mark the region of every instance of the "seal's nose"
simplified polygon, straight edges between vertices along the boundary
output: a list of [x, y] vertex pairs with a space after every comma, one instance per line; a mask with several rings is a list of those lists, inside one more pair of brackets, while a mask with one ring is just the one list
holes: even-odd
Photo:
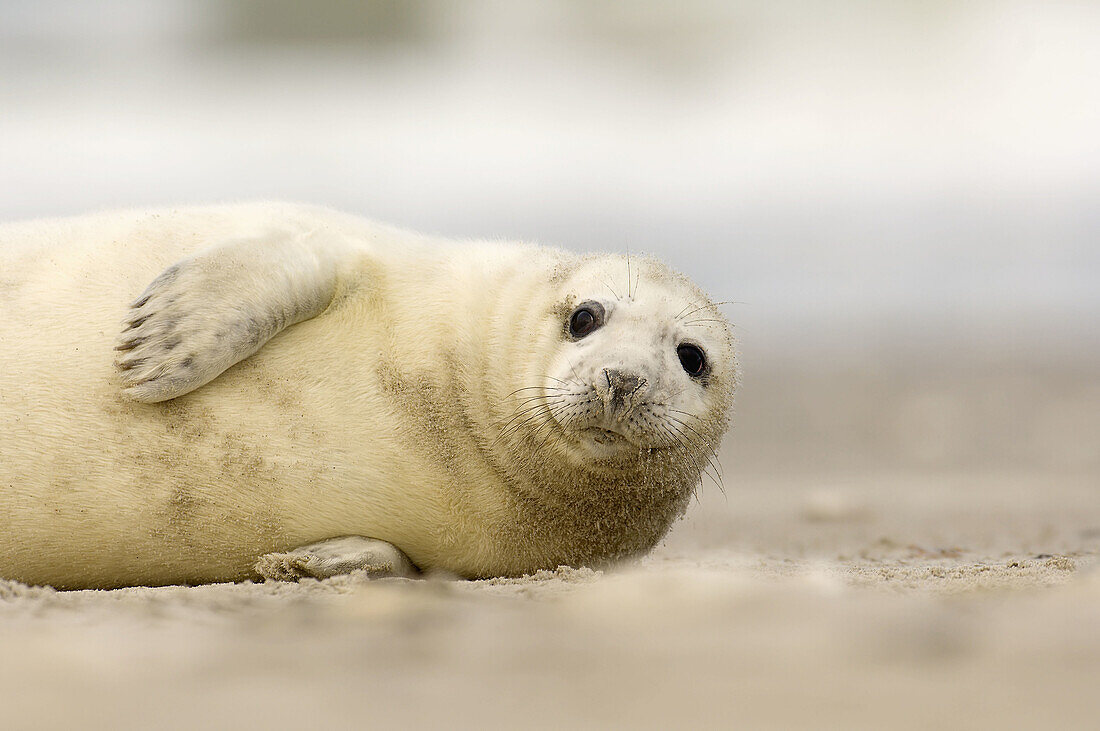
[[624, 413], [633, 402], [633, 398], [647, 383], [645, 379], [634, 373], [626, 372], [615, 369], [604, 369], [603, 373], [606, 379], [608, 386], [606, 402], [610, 411], [616, 413]]

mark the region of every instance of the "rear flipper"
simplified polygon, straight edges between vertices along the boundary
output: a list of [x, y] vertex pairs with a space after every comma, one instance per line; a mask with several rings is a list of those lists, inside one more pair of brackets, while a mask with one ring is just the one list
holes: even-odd
[[370, 578], [398, 577], [415, 578], [420, 576], [420, 571], [401, 550], [388, 542], [357, 536], [345, 536], [307, 545], [286, 553], [273, 553], [262, 556], [253, 569], [265, 580], [294, 581], [303, 578], [323, 579], [360, 570], [365, 571]]

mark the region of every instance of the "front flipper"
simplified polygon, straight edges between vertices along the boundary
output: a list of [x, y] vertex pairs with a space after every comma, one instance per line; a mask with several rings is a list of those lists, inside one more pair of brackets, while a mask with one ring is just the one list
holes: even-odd
[[356, 536], [345, 536], [307, 545], [289, 552], [268, 554], [261, 557], [253, 569], [266, 580], [295, 581], [302, 578], [324, 579], [362, 569], [372, 578], [397, 577], [415, 578], [420, 575], [419, 571], [403, 552], [388, 542]]
[[172, 399], [208, 383], [228, 368], [259, 350], [268, 340], [287, 327], [320, 314], [333, 299], [341, 254], [338, 247], [309, 235], [279, 234], [258, 239], [240, 240], [218, 245], [174, 264], [157, 277], [133, 304], [115, 350], [123, 351], [115, 363], [122, 372], [123, 393], [134, 400], [151, 403]]

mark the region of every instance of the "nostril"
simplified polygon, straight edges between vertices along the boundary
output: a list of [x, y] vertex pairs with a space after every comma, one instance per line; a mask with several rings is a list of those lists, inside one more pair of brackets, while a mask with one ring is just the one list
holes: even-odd
[[607, 380], [609, 391], [613, 396], [628, 397], [634, 393], [646, 383], [644, 379], [633, 373], [624, 373], [615, 369], [604, 369], [604, 374]]

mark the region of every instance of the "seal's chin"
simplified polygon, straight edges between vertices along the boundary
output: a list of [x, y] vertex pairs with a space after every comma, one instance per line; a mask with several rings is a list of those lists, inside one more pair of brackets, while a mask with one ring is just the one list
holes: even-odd
[[617, 432], [599, 427], [589, 427], [581, 431], [582, 438], [588, 439], [601, 446], [618, 448], [628, 446], [633, 446], [633, 443], [624, 435]]

